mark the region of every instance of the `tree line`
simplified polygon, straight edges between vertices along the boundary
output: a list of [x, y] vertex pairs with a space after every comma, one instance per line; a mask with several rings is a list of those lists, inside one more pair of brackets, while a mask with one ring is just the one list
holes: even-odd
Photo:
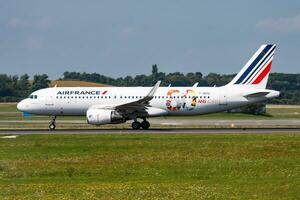
[[[129, 76], [114, 78], [96, 73], [64, 72], [62, 78], [59, 80], [76, 80], [100, 83], [115, 86], [153, 86], [158, 80], [162, 81], [162, 86], [167, 86], [171, 84], [171, 86], [191, 86], [198, 81], [199, 86], [221, 86], [226, 84], [231, 81], [236, 74], [232, 74], [228, 75], [224, 74], [210, 73], [205, 76], [200, 72], [192, 72], [185, 74], [178, 72], [168, 73], [160, 72], [157, 65], [152, 65], [152, 73], [148, 75], [142, 74], [143, 75]], [[27, 96], [32, 92], [39, 89], [48, 87], [50, 82], [46, 74], [34, 76], [32, 81], [29, 80], [29, 76], [26, 74], [19, 77], [17, 76], [9, 76], [5, 74], [0, 74], [0, 101], [5, 102], [9, 102], [18, 101]], [[271, 73], [268, 82], [268, 88], [280, 91], [281, 95], [280, 97], [272, 100], [268, 103], [283, 104], [300, 104], [300, 74]]]
[[11, 76], [4, 74], [0, 74], [0, 102], [17, 102], [24, 98], [25, 98], [31, 93], [39, 89], [45, 88], [49, 87], [50, 82], [51, 82], [46, 74], [38, 75], [34, 75], [33, 80], [29, 80], [29, 76], [26, 74], [20, 76]]

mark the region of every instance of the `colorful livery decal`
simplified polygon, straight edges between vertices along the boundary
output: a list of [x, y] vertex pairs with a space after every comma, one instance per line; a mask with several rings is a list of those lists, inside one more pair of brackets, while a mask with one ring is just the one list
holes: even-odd
[[181, 105], [179, 101], [175, 98], [174, 99], [175, 95], [174, 97], [175, 93], [177, 97], [179, 94], [180, 96], [180, 91], [178, 90], [172, 89], [174, 90], [169, 90], [167, 93], [167, 97], [170, 99], [166, 100], [166, 107], [169, 108], [167, 109], [172, 111], [179, 110], [181, 106]]
[[172, 89], [167, 92], [167, 96], [166, 105], [167, 109], [171, 111], [186, 110], [192, 110], [196, 107], [197, 103], [197, 96], [195, 91], [191, 89], [188, 89], [183, 92], [181, 92], [177, 89]]

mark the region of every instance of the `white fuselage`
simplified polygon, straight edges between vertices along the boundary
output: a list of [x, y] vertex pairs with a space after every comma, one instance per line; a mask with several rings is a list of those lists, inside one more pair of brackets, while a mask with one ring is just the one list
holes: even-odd
[[[244, 87], [233, 86], [213, 87], [159, 87], [150, 103], [149, 108], [148, 117], [164, 115], [191, 115], [204, 114], [224, 111], [230, 109], [239, 107], [250, 104], [264, 101], [270, 98], [277, 97], [279, 92], [272, 90], [262, 90]], [[25, 99], [18, 104], [18, 109], [24, 112], [39, 115], [59, 116], [68, 115], [86, 115], [88, 109], [96, 105], [102, 107], [107, 105], [111, 106], [124, 104], [136, 101], [145, 97], [151, 89], [151, 87], [64, 87], [57, 87], [38, 90], [31, 94], [30, 98]], [[245, 97], [248, 95], [257, 92], [267, 92], [268, 94], [264, 96], [254, 97]]]
[[[99, 125], [114, 123], [122, 123], [128, 120], [135, 120], [132, 124], [132, 129], [140, 129], [138, 128], [149, 129], [150, 123], [145, 119], [149, 117], [168, 115], [196, 115], [219, 112], [263, 101], [279, 96], [279, 92], [265, 89], [266, 87], [273, 60], [276, 45], [272, 44], [263, 44], [250, 59], [236, 76], [227, 85], [220, 87], [159, 87], [161, 81], [159, 81], [152, 87], [88, 87], [50, 88], [39, 90], [31, 94], [30, 97], [22, 101], [18, 105], [18, 109], [24, 112], [39, 115], [49, 115], [53, 118], [49, 127], [51, 130], [55, 129], [55, 117], [61, 115], [86, 115], [88, 124]], [[143, 122], [138, 122], [136, 118], [142, 118]]]

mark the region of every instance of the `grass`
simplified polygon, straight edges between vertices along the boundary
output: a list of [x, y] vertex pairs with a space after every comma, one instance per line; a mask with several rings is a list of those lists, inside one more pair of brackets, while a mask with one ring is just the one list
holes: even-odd
[[16, 139], [0, 139], [0, 199], [273, 199], [298, 199], [300, 195], [300, 134], [285, 134], [264, 135], [256, 134], [188, 135], [81, 135], [28, 135], [20, 136]]
[[0, 112], [19, 112], [17, 109], [16, 103], [0, 103]]

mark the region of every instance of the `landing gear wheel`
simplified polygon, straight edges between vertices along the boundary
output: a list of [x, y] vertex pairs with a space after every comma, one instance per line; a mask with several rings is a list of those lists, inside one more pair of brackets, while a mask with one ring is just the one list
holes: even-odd
[[132, 127], [135, 131], [136, 130], [140, 129], [141, 125], [141, 123], [137, 121], [136, 121], [132, 123]]
[[49, 126], [49, 130], [55, 130], [56, 126], [55, 124], [56, 118], [56, 116], [51, 116], [51, 120]]
[[145, 120], [141, 122], [141, 127], [145, 130], [149, 128], [150, 127], [150, 123], [147, 121]]
[[56, 126], [55, 124], [50, 124], [49, 127], [50, 130], [55, 130]]

